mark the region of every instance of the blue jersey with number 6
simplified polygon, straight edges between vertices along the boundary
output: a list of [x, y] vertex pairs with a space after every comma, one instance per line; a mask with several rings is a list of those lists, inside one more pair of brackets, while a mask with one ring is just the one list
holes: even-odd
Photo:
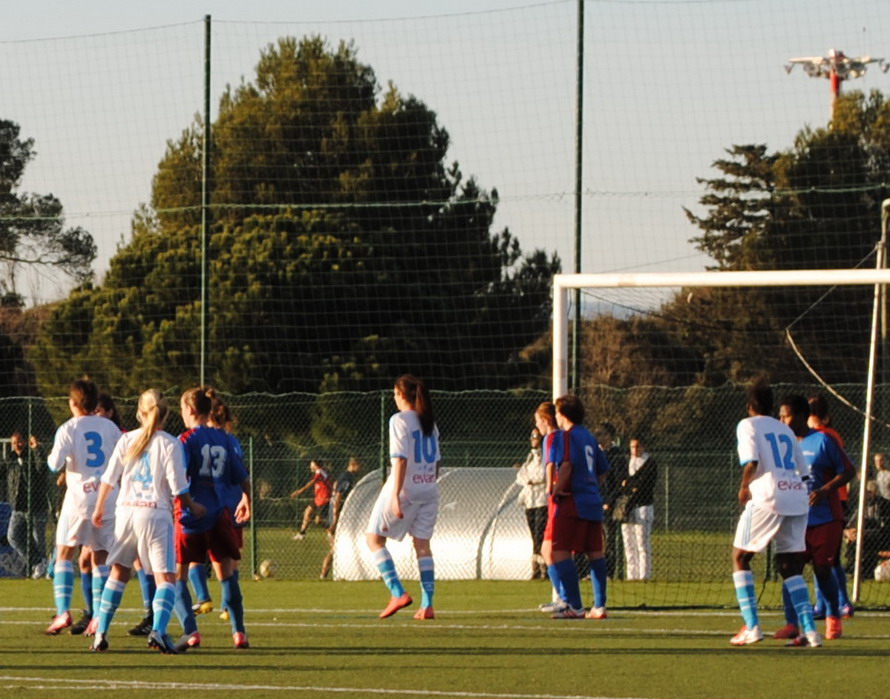
[[756, 461], [757, 468], [749, 487], [753, 503], [782, 515], [800, 515], [808, 513], [809, 508], [807, 488], [802, 478], [809, 470], [794, 432], [787, 426], [778, 420], [769, 416], [758, 415], [744, 419], [737, 425], [738, 454], [742, 467]]
[[185, 533], [190, 534], [205, 532], [212, 528], [231, 500], [231, 489], [249, 477], [243, 463], [240, 450], [236, 445], [233, 437], [223, 430], [207, 426], [198, 426], [182, 434], [179, 438], [185, 450], [190, 497], [206, 507], [207, 513], [203, 518], [195, 518], [187, 508], [183, 509], [179, 520]]
[[573, 425], [569, 430], [558, 433], [552, 440], [548, 461], [553, 462], [558, 470], [564, 462], [571, 462], [570, 489], [579, 518], [592, 521], [602, 521], [603, 513], [602, 507], [603, 503], [599, 485], [599, 478], [611, 469], [608, 461], [594, 436], [583, 425]]

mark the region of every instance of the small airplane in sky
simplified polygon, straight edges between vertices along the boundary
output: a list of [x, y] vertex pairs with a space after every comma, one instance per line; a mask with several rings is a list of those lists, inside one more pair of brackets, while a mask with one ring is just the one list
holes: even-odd
[[830, 49], [827, 56], [791, 58], [785, 68], [786, 72], [790, 74], [796, 64], [802, 65], [803, 70], [811, 77], [835, 78], [841, 80], [858, 78], [866, 73], [868, 64], [876, 64], [879, 69], [886, 73], [890, 68], [890, 64], [883, 58], [872, 57], [868, 55], [853, 57], [846, 56], [841, 50]]

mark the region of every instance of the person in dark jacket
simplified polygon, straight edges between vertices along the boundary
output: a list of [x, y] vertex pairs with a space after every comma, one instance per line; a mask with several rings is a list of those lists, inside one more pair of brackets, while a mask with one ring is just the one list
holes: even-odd
[[627, 514], [622, 524], [622, 535], [625, 552], [626, 570], [625, 580], [649, 580], [652, 573], [652, 559], [651, 532], [654, 519], [654, 497], [657, 474], [657, 465], [639, 438], [634, 438], [629, 441], [630, 453], [627, 470], [627, 477], [621, 482], [622, 493], [628, 496]]
[[38, 464], [38, 453], [35, 449], [30, 455], [24, 437], [21, 432], [15, 432], [10, 438], [11, 450], [4, 464], [7, 497], [12, 509], [7, 534], [8, 541], [15, 550], [26, 569], [26, 574], [37, 578], [42, 577], [46, 569], [46, 531], [51, 502], [49, 488], [49, 473], [45, 459]]

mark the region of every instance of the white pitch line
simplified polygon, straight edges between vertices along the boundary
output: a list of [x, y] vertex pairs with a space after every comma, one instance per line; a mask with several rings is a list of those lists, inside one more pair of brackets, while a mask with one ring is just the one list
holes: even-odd
[[[308, 692], [319, 694], [332, 693], [348, 694], [354, 696], [364, 694], [392, 696], [478, 697], [484, 699], [615, 699], [610, 697], [583, 695], [473, 692], [448, 691], [421, 689], [368, 688], [319, 686], [287, 686], [277, 685], [163, 682], [128, 681], [95, 679], [85, 680], [62, 678], [11, 676], [0, 675], [0, 681], [7, 683], [13, 682], [30, 683], [45, 683], [31, 688], [48, 689], [57, 689], [63, 685], [67, 690], [73, 687], [96, 690], [145, 689], [155, 689], [175, 691], [187, 690], [202, 691], [212, 690], [231, 691], [263, 691]], [[635, 699], [624, 696], [622, 699]]]

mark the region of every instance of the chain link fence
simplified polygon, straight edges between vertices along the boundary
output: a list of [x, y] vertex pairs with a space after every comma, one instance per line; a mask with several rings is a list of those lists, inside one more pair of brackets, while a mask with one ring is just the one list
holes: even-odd
[[[244, 395], [228, 397], [252, 478], [254, 517], [245, 533], [244, 569], [259, 575], [262, 562], [269, 561], [262, 571], [287, 579], [318, 579], [325, 559], [336, 545], [332, 577], [347, 578], [365, 552], [363, 532], [371, 504], [388, 468], [387, 421], [394, 411], [390, 390], [371, 393]], [[624, 390], [596, 388], [584, 394], [590, 428], [606, 420], [616, 427], [622, 451], [633, 437], [642, 439], [659, 465], [654, 509], [652, 578], [647, 584], [624, 582], [624, 560], [620, 536], [609, 537], [614, 573], [611, 597], [617, 604], [667, 606], [734, 603], [729, 578], [731, 541], [739, 511], [736, 498], [740, 472], [735, 451], [735, 425], [746, 413], [743, 387], [673, 389], [644, 387]], [[532, 546], [515, 482], [515, 468], [526, 458], [533, 411], [549, 394], [531, 391], [433, 393], [442, 438], [443, 494], [439, 529], [433, 542], [441, 577], [530, 579]], [[61, 492], [44, 466], [56, 427], [68, 417], [66, 399], [0, 398], [3, 469], [0, 487], [0, 569], [3, 575], [31, 575], [50, 555]], [[296, 497], [293, 492], [310, 481], [309, 460], [319, 461], [334, 485], [352, 457], [361, 463], [355, 486], [346, 500], [336, 538], [328, 531], [328, 506], [314, 508], [304, 538], [295, 538], [307, 508], [314, 503], [313, 487]], [[861, 603], [873, 607], [890, 605], [890, 585], [874, 581], [874, 570], [890, 547], [890, 523], [879, 520], [875, 489], [869, 481], [863, 554]], [[847, 440], [847, 452], [857, 467], [861, 462], [862, 416], [838, 402], [833, 405], [833, 425]], [[9, 438], [15, 432], [36, 437], [37, 446], [25, 449], [24, 470], [16, 465]], [[872, 453], [890, 448], [889, 429], [882, 418], [874, 422]], [[9, 521], [19, 512], [32, 536], [10, 541]], [[125, 428], [135, 429], [135, 399], [118, 401]], [[885, 415], [890, 404], [890, 387], [881, 386], [876, 393], [876, 415]], [[854, 404], [864, 404], [864, 386], [840, 386], [840, 390]], [[775, 395], [816, 393], [815, 386], [778, 386]], [[768, 556], [759, 556], [757, 574], [767, 580], [776, 578]], [[849, 521], [855, 526], [859, 479], [850, 486]], [[183, 429], [178, 414], [173, 413], [165, 428], [175, 435]], [[855, 547], [845, 544], [844, 556], [851, 574]], [[9, 490], [23, 487], [27, 490], [25, 500]]]

